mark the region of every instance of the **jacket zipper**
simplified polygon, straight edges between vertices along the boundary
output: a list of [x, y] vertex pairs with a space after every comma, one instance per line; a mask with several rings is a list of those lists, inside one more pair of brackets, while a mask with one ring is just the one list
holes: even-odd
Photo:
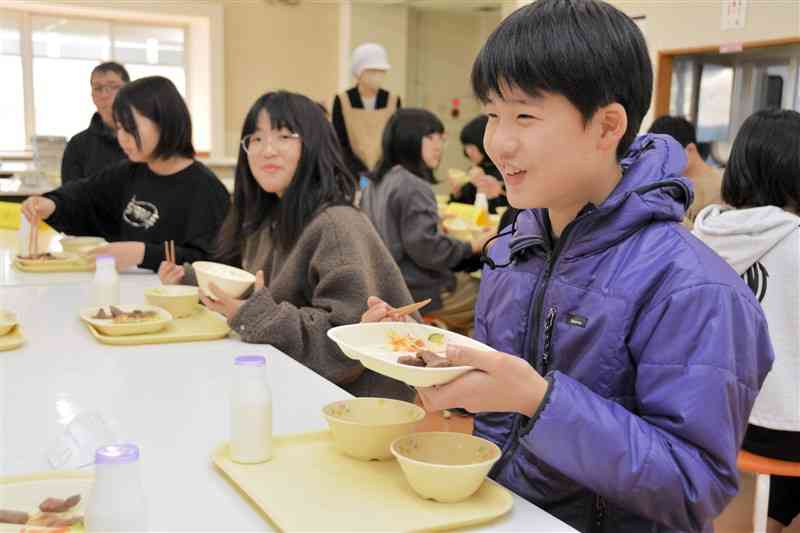
[[545, 321], [544, 336], [544, 343], [541, 360], [541, 372], [543, 376], [548, 372], [549, 364], [551, 356], [554, 327], [558, 311], [557, 307], [553, 306], [548, 309]]
[[[531, 344], [530, 358], [526, 358], [543, 376], [546, 372], [544, 364], [537, 364], [535, 354], [538, 350], [539, 340], [539, 327], [544, 299], [554, 267], [568, 237], [575, 225], [576, 219], [566, 227], [554, 250], [547, 255], [545, 272], [537, 288], [538, 290], [531, 313], [533, 317], [529, 322], [534, 328], [533, 342]], [[519, 444], [519, 432], [523, 416], [515, 413], [512, 425], [512, 432], [500, 459], [492, 468], [489, 475], [493, 477], [502, 470], [514, 454]], [[547, 364], [549, 364], [550, 354], [547, 354]], [[544, 354], [537, 363], [541, 363], [544, 358]]]
[[604, 499], [599, 496], [595, 496], [595, 514], [594, 529], [596, 533], [601, 533], [603, 530], [603, 525], [605, 520], [607, 507]]

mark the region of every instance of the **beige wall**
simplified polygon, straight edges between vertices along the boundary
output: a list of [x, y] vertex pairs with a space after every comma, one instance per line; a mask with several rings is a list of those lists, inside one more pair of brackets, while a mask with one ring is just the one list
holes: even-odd
[[[380, 5], [361, 3], [353, 3], [351, 10], [351, 34], [350, 38], [351, 50], [360, 44], [367, 42], [377, 42], [386, 48], [392, 68], [386, 79], [385, 88], [395, 94], [399, 94], [405, 101], [405, 93], [407, 81], [408, 23], [409, 8], [404, 5]], [[350, 81], [354, 83], [354, 79], [351, 75]]]
[[324, 100], [336, 92], [338, 84], [339, 12], [337, 2], [304, 2], [297, 6], [284, 6], [260, 0], [224, 0], [225, 34], [226, 151], [228, 156], [235, 156], [242, 123], [247, 111], [257, 97], [270, 89], [282, 88], [302, 93], [317, 100]]
[[[447, 169], [451, 167], [466, 168], [469, 164], [463, 155], [458, 137], [461, 129], [466, 123], [480, 113], [480, 105], [472, 96], [469, 77], [474, 59], [489, 34], [500, 21], [500, 12], [483, 13], [467, 12], [444, 12], [411, 10], [409, 21], [409, 105], [426, 108], [435, 113], [443, 122], [450, 140], [438, 173], [440, 180], [445, 178]], [[461, 114], [457, 119], [450, 116], [451, 102], [455, 97], [461, 100]]]

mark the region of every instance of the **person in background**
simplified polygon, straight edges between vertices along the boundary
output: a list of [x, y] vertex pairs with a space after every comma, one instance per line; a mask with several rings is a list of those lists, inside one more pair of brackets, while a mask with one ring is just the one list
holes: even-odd
[[451, 189], [450, 201], [468, 204], [474, 204], [477, 192], [485, 193], [489, 202], [489, 212], [495, 214], [497, 207], [507, 207], [508, 203], [502, 179], [502, 175], [486, 153], [483, 144], [484, 133], [489, 118], [484, 115], [480, 115], [469, 122], [461, 129], [460, 138], [464, 154], [473, 165], [469, 172], [470, 181], [463, 185], [448, 175], [448, 179]]
[[[653, 75], [647, 44], [637, 24], [615, 6], [596, 0], [538, 0], [505, 18], [485, 43], [472, 68], [472, 88], [489, 118], [485, 140], [487, 152], [503, 173], [510, 204], [525, 209], [517, 218], [517, 233], [498, 238], [488, 253], [475, 312], [475, 338], [497, 351], [481, 351], [450, 343], [446, 355], [451, 362], [476, 368], [447, 384], [417, 390], [428, 412], [459, 406], [476, 413], [474, 434], [494, 442], [504, 451], [489, 476], [583, 533], [665, 533], [713, 531], [713, 521], [738, 492], [737, 456], [755, 398], [772, 365], [773, 353], [767, 321], [752, 292], [728, 264], [681, 225], [692, 191], [683, 173], [687, 159], [680, 145], [667, 135], [636, 135], [651, 103]], [[392, 312], [375, 297], [363, 320], [376, 322]]]
[[[329, 328], [358, 322], [368, 295], [377, 294], [399, 306], [411, 303], [410, 295], [399, 270], [374, 228], [354, 203], [356, 182], [345, 166], [334, 130], [318, 104], [300, 94], [281, 91], [264, 94], [254, 102], [243, 124], [235, 180], [233, 206], [218, 236], [214, 260], [247, 270], [256, 275], [255, 291], [239, 300], [212, 286], [216, 301], [203, 297], [205, 305], [227, 317], [230, 325], [245, 342], [271, 344], [310, 369], [357, 396], [374, 396], [412, 400], [413, 390], [401, 383], [366, 369], [357, 361], [346, 356], [326, 334]], [[196, 284], [196, 275], [190, 265], [178, 266], [165, 262], [158, 271], [163, 283]]]
[[106, 62], [94, 67], [90, 77], [92, 99], [97, 110], [93, 116], [87, 129], [73, 136], [68, 142], [63, 156], [61, 168], [61, 181], [65, 183], [93, 176], [112, 164], [126, 159], [126, 155], [118, 141], [112, 112], [113, 102], [118, 91], [131, 80], [128, 73], [122, 64], [114, 62]]
[[[781, 460], [800, 462], [800, 344], [797, 333], [800, 320], [800, 205], [800, 113], [788, 110], [764, 110], [754, 114], [744, 122], [734, 142], [722, 183], [722, 201], [728, 206], [712, 205], [699, 212], [693, 233], [726, 260], [751, 288], [765, 312], [776, 356], [772, 372], [768, 375], [752, 411], [742, 447], [755, 454]], [[800, 514], [800, 478], [772, 475], [770, 483], [768, 533], [779, 533]]]
[[194, 159], [195, 152], [192, 142], [192, 124], [188, 108], [173, 83], [163, 76], [140, 78], [120, 89], [113, 103], [113, 118], [117, 128], [117, 138], [129, 159], [108, 167], [92, 178], [70, 182], [43, 196], [31, 197], [22, 204], [23, 212], [30, 222], [36, 219], [45, 220], [57, 230], [74, 235], [97, 235], [114, 242], [95, 250], [95, 255], [114, 255], [119, 271], [137, 266], [156, 271], [165, 257], [164, 241], [175, 241], [177, 261], [191, 262], [208, 258], [216, 235], [230, 205], [229, 195], [219, 179], [205, 166]]
[[683, 146], [687, 157], [687, 165], [683, 173], [692, 182], [694, 193], [694, 198], [686, 213], [685, 224], [690, 230], [698, 214], [705, 206], [721, 202], [721, 188], [722, 178], [719, 172], [704, 161], [707, 155], [697, 142], [695, 126], [683, 117], [663, 116], [655, 120], [649, 129], [649, 133], [670, 135]]
[[480, 253], [489, 236], [476, 238], [470, 242], [464, 242], [440, 233], [438, 209], [432, 185], [435, 181], [433, 171], [440, 163], [444, 145], [444, 126], [434, 114], [425, 109], [399, 109], [387, 123], [383, 136], [383, 155], [370, 183], [363, 192], [361, 206], [376, 228], [398, 265], [415, 301], [431, 298], [431, 304], [423, 310], [426, 316], [443, 320], [455, 329], [466, 331], [472, 327], [478, 282], [462, 272], [457, 277], [453, 272], [477, 270], [480, 266]]
[[400, 97], [392, 94], [382, 88], [387, 72], [391, 69], [385, 47], [374, 43], [366, 43], [359, 46], [353, 51], [351, 63], [352, 73], [356, 80], [356, 85], [344, 93], [335, 96], [332, 107], [332, 122], [341, 145], [345, 161], [350, 171], [359, 181], [362, 187], [366, 185], [366, 176], [373, 171], [381, 155], [381, 134], [389, 118], [401, 105]]

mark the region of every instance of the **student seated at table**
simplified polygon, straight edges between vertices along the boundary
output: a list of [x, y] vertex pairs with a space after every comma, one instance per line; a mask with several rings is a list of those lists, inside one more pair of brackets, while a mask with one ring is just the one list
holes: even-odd
[[[325, 334], [331, 327], [359, 322], [367, 295], [376, 294], [398, 306], [412, 301], [399, 270], [366, 216], [353, 205], [357, 184], [344, 163], [335, 133], [319, 105], [303, 95], [281, 91], [264, 94], [253, 104], [244, 122], [235, 178], [233, 205], [217, 239], [216, 260], [257, 274], [253, 293], [243, 299], [235, 299], [212, 286], [216, 301], [203, 297], [204, 304], [227, 317], [230, 325], [245, 342], [271, 344], [314, 371], [357, 396], [375, 396], [411, 399], [414, 392], [403, 384], [365, 369], [358, 361], [348, 358]], [[178, 266], [165, 262], [158, 273], [163, 283], [197, 284], [191, 265]]]
[[489, 210], [492, 214], [496, 213], [498, 207], [507, 207], [508, 203], [500, 172], [485, 152], [483, 140], [488, 117], [481, 115], [468, 122], [459, 133], [464, 155], [474, 165], [468, 170], [469, 180], [466, 184], [448, 175], [448, 180], [451, 190], [450, 201], [469, 204], [473, 204], [479, 191], [487, 196]]
[[92, 117], [88, 128], [71, 137], [64, 151], [61, 168], [61, 179], [64, 183], [92, 176], [114, 163], [125, 160], [127, 156], [118, 142], [113, 115], [113, 102], [118, 91], [131, 80], [128, 73], [122, 64], [114, 62], [105, 62], [95, 67], [90, 75], [91, 93], [92, 99], [97, 111]]
[[[450, 361], [476, 368], [448, 384], [419, 391], [428, 411], [459, 406], [476, 413], [475, 433], [498, 444], [504, 452], [489, 476], [580, 531], [610, 533], [706, 532], [738, 491], [737, 455], [751, 409], [774, 358], [766, 318], [751, 290], [723, 260], [680, 225], [691, 199], [690, 182], [681, 176], [687, 162], [684, 150], [670, 136], [636, 135], [652, 99], [652, 69], [645, 39], [635, 22], [612, 5], [596, 0], [539, 0], [504, 19], [481, 50], [472, 70], [472, 87], [489, 117], [485, 141], [488, 154], [503, 172], [510, 205], [525, 209], [518, 217], [516, 234], [500, 237], [488, 253], [494, 268], [484, 268], [476, 314], [475, 337], [497, 351], [485, 352], [453, 345], [447, 347]], [[378, 320], [392, 312], [375, 298], [365, 320]]]
[[428, 316], [443, 320], [456, 329], [467, 330], [472, 326], [478, 282], [462, 272], [480, 268], [480, 252], [489, 235], [465, 242], [446, 235], [439, 230], [439, 217], [436, 199], [432, 186], [435, 181], [433, 172], [441, 161], [445, 137], [444, 126], [433, 113], [422, 109], [407, 108], [396, 111], [384, 129], [382, 143], [382, 157], [376, 169], [370, 176], [370, 183], [363, 192], [361, 205], [381, 236], [398, 265], [415, 301], [431, 298], [432, 303], [422, 311]]
[[[773, 370], [768, 376], [753, 408], [742, 448], [756, 454], [786, 461], [800, 461], [800, 348], [798, 341], [800, 278], [800, 175], [800, 114], [790, 110], [762, 110], [748, 118], [741, 127], [734, 142], [722, 182], [722, 200], [727, 206], [713, 205], [701, 211], [695, 221], [694, 234], [726, 260], [747, 283], [758, 299], [766, 315], [776, 354]], [[789, 526], [800, 513], [800, 478], [773, 475], [770, 482], [767, 533], [777, 533]]]
[[165, 77], [155, 76], [137, 80], [121, 88], [114, 101], [113, 111], [119, 141], [130, 160], [110, 167], [93, 177], [69, 183], [41, 197], [31, 197], [23, 203], [23, 212], [30, 221], [35, 217], [45, 220], [54, 228], [67, 234], [100, 236], [115, 241], [94, 251], [98, 255], [113, 255], [119, 270], [137, 266], [157, 271], [164, 257], [164, 241], [175, 241], [177, 260], [190, 262], [207, 258], [230, 203], [229, 195], [223, 185], [207, 167], [194, 159], [191, 118], [186, 104], [172, 82]]

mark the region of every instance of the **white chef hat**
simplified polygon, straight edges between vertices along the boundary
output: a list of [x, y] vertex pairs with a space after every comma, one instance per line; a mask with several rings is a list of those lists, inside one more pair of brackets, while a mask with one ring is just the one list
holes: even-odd
[[368, 69], [372, 69], [388, 71], [391, 67], [388, 61], [388, 56], [385, 48], [379, 44], [373, 43], [364, 43], [355, 48], [352, 54], [351, 66], [354, 77], [359, 78], [362, 72]]

